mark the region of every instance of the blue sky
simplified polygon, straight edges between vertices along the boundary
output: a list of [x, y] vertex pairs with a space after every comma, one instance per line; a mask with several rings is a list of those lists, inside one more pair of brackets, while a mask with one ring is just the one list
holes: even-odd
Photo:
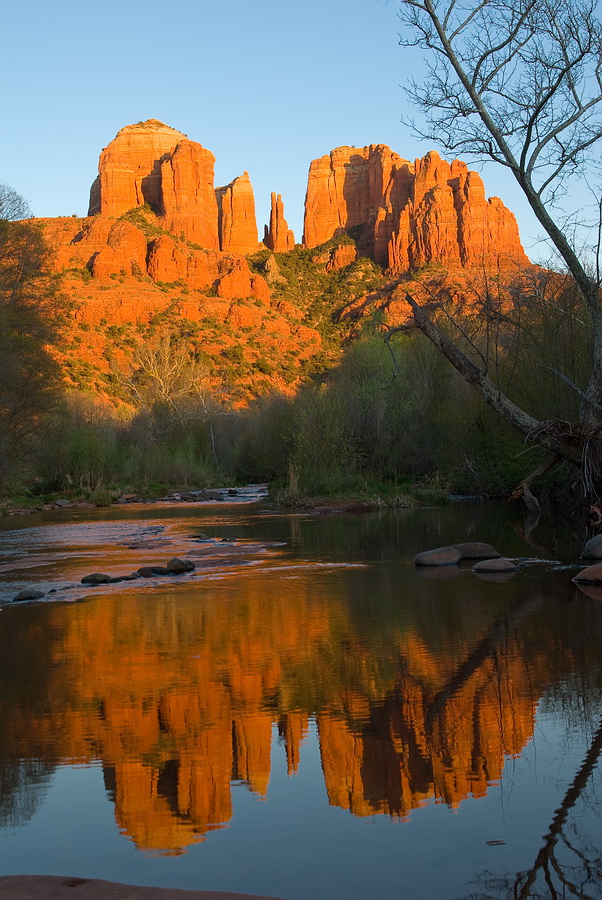
[[[302, 3], [268, 0], [244, 3], [239, 0], [172, 0], [168, 3], [151, 0], [106, 0], [102, 3], [25, 0], [8, 6], [3, 13], [3, 136], [0, 142], [0, 180], [12, 186], [28, 200], [36, 216], [85, 215], [100, 152], [124, 125], [150, 118], [158, 118], [211, 150], [216, 158], [216, 185], [225, 184], [247, 169], [254, 187], [260, 238], [269, 215], [270, 191], [282, 193], [288, 221], [300, 241], [307, 174], [310, 161], [338, 146], [384, 143], [409, 160], [433, 148], [414, 139], [400, 117], [410, 113], [402, 86], [410, 73], [420, 72], [421, 54], [398, 46], [398, 0], [306, 0]], [[487, 195], [499, 195], [518, 217], [525, 246], [531, 254], [538, 231], [523, 199], [506, 174], [492, 165], [483, 171]]]

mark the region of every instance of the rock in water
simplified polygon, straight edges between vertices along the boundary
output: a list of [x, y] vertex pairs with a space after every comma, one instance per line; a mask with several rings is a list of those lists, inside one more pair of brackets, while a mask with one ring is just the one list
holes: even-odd
[[456, 547], [450, 546], [443, 547], [421, 552], [415, 558], [415, 566], [441, 566], [458, 564], [462, 558], [460, 552]]
[[602, 563], [601, 563], [587, 567], [580, 572], [572, 579], [574, 583], [594, 584], [602, 584]]
[[518, 567], [508, 559], [504, 558], [497, 558], [493, 559], [486, 559], [482, 560], [472, 567], [472, 571], [477, 574], [481, 573], [494, 574], [502, 574], [512, 573], [518, 571]]
[[183, 560], [179, 558], [173, 558], [166, 564], [166, 568], [169, 574], [175, 574], [173, 575], [182, 574], [192, 571], [196, 568], [193, 562], [189, 560]]
[[112, 576], [104, 573], [92, 573], [85, 576], [81, 579], [81, 584], [94, 585], [104, 584], [111, 581]]
[[171, 574], [166, 567], [158, 566], [146, 566], [138, 569], [137, 572], [141, 577], [148, 578], [156, 576], [163, 576]]
[[40, 599], [45, 596], [45, 592], [39, 589], [28, 587], [30, 588], [25, 588], [18, 592], [13, 598], [13, 602], [25, 601], [34, 600]]
[[460, 551], [463, 560], [485, 560], [501, 558], [502, 554], [497, 551], [492, 545], [482, 542], [471, 542], [457, 543], [452, 545]]
[[581, 554], [581, 558], [588, 559], [602, 559], [602, 533], [590, 539], [585, 545]]

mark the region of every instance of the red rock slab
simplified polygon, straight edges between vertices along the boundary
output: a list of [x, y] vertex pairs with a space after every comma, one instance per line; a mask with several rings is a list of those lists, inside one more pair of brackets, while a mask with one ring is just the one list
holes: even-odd
[[8, 876], [0, 877], [0, 897], [4, 900], [123, 900], [281, 900], [281, 898], [268, 898], [264, 896], [225, 892], [186, 890], [128, 885], [101, 880], [72, 877], [29, 875], [27, 876]]

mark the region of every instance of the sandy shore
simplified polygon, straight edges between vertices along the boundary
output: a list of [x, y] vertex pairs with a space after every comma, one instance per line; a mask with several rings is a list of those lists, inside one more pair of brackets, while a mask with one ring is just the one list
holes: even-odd
[[208, 891], [195, 891], [164, 888], [134, 886], [93, 879], [85, 879], [72, 877], [28, 875], [30, 876], [8, 876], [0, 877], [0, 900], [281, 900], [281, 898], [269, 898], [246, 894]]

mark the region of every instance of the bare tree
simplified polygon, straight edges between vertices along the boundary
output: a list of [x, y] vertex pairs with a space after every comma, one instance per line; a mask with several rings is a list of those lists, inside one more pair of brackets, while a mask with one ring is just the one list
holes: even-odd
[[168, 412], [165, 424], [167, 431], [175, 421], [186, 430], [192, 423], [201, 421], [206, 425], [216, 468], [220, 467], [216, 446], [214, 419], [217, 414], [218, 404], [212, 400], [212, 393], [209, 388], [210, 373], [207, 361], [196, 353], [187, 340], [175, 329], [165, 331], [141, 344], [134, 350], [128, 370], [113, 364], [113, 374], [127, 390], [135, 406], [139, 409], [154, 410], [157, 414], [162, 409]]
[[599, 193], [594, 204], [598, 214], [588, 260], [584, 260], [576, 238], [563, 225], [559, 204], [576, 175], [584, 182], [598, 173], [598, 159], [592, 154], [602, 135], [602, 26], [596, 15], [596, 0], [401, 0], [400, 18], [404, 26], [399, 43], [427, 50], [427, 76], [411, 82], [407, 92], [422, 115], [423, 125], [414, 125], [415, 132], [455, 153], [495, 161], [511, 172], [577, 287], [586, 309], [590, 331], [589, 378], [582, 386], [571, 384], [580, 397], [580, 411], [575, 422], [543, 422], [511, 401], [485, 369], [466, 354], [439, 321], [441, 298], [431, 295], [426, 305], [408, 293], [411, 317], [396, 330], [418, 327], [507, 422], [530, 439], [553, 451], [549, 466], [557, 459], [566, 459], [582, 468], [586, 493], [598, 497], [602, 471], [598, 471], [602, 428], [602, 309], [599, 301], [601, 236]]
[[4, 183], [0, 182], [0, 220], [15, 221], [30, 218], [32, 214], [28, 203], [11, 187]]

